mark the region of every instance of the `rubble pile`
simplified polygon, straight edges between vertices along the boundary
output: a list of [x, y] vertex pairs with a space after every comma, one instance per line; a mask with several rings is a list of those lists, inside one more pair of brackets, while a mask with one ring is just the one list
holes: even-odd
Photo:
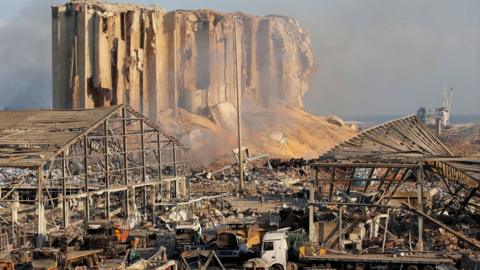
[[[246, 186], [242, 197], [236, 197], [238, 174], [236, 163], [219, 169], [198, 168], [190, 176], [191, 193], [187, 197], [160, 201], [155, 204], [156, 218], [145, 224], [141, 217], [129, 232], [130, 239], [135, 239], [135, 247], [153, 252], [154, 247], [163, 246], [168, 257], [191, 256], [182, 251], [195, 248], [211, 250], [221, 263], [232, 264], [235, 260], [227, 256], [217, 240], [222, 234], [234, 232], [235, 237], [250, 244], [248, 250], [261, 252], [262, 239], [260, 235], [283, 228], [289, 228], [289, 238], [294, 237], [298, 250], [289, 251], [291, 258], [330, 258], [327, 256], [380, 256], [412, 259], [421, 256], [426, 260], [436, 260], [437, 256], [456, 264], [474, 264], [480, 254], [472, 249], [472, 245], [436, 224], [425, 223], [423, 231], [423, 253], [418, 253], [417, 214], [402, 206], [399, 201], [413, 205], [417, 204], [415, 197], [391, 197], [397, 201], [394, 205], [384, 201], [379, 205], [371, 204], [376, 193], [366, 193], [368, 197], [361, 199], [355, 197], [353, 189], [349, 195], [340, 191], [333, 192], [331, 202], [325, 200], [331, 191], [327, 188], [314, 196], [319, 202], [313, 218], [315, 233], [313, 240], [309, 240], [309, 193], [311, 189], [322, 188], [312, 179], [323, 179], [333, 172], [332, 167], [319, 171], [317, 165], [321, 160], [292, 159], [288, 160], [270, 159], [263, 155], [257, 157], [248, 157], [245, 164]], [[49, 246], [61, 246], [67, 237], [67, 245], [77, 253], [86, 248], [89, 238], [76, 226], [61, 228], [61, 214], [53, 209], [46, 212], [49, 222], [57, 224], [49, 235]], [[462, 232], [467, 238], [480, 239], [477, 216], [469, 212], [460, 212], [456, 215], [448, 208], [449, 215], [438, 216], [440, 221], [454, 231]], [[432, 173], [425, 185], [425, 203], [432, 215], [438, 205], [444, 205], [451, 198], [446, 187], [439, 185]], [[131, 263], [112, 260], [112, 254], [95, 255], [104, 267], [118, 267], [122, 265], [128, 269], [155, 269], [150, 267], [164, 265], [169, 260], [157, 261], [148, 258], [148, 251], [139, 262]], [[358, 180], [389, 175], [388, 169], [380, 168], [371, 172], [362, 168], [336, 168], [336, 177], [346, 177], [351, 173]], [[407, 181], [396, 189], [396, 194], [415, 194], [417, 188]], [[25, 170], [9, 170], [19, 175], [29, 175]], [[405, 173], [405, 179], [415, 178], [414, 173]], [[254, 254], [246, 250], [244, 262]], [[205, 263], [211, 254], [207, 252], [201, 261]], [[122, 224], [121, 219], [112, 219], [112, 224]], [[376, 182], [371, 187], [376, 191], [379, 186]], [[26, 215], [21, 219], [24, 223], [30, 217]], [[137, 208], [137, 214], [141, 216], [141, 211]], [[231, 245], [236, 242], [224, 242]]]
[[471, 123], [469, 124], [462, 124], [452, 125], [447, 129], [443, 130], [440, 137], [449, 147], [453, 151], [458, 155], [467, 156], [479, 156], [480, 150], [480, 123]]

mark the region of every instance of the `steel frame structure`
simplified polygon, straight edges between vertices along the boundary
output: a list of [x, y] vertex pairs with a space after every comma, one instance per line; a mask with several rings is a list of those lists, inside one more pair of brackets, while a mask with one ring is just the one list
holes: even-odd
[[[66, 124], [59, 128], [53, 120], [47, 127], [42, 126], [42, 132], [47, 131], [54, 135], [62, 131], [62, 138], [57, 145], [47, 144], [16, 144], [0, 140], [0, 146], [6, 154], [0, 153], [0, 178], [10, 183], [5, 194], [0, 197], [0, 204], [22, 203], [35, 205], [37, 218], [36, 230], [38, 246], [42, 246], [47, 232], [47, 224], [45, 218], [47, 208], [50, 216], [54, 216], [56, 206], [62, 210], [61, 220], [63, 228], [68, 226], [72, 218], [87, 222], [92, 218], [112, 218], [112, 210], [121, 209], [119, 218], [128, 219], [134, 215], [133, 211], [140, 205], [141, 218], [147, 219], [149, 210], [153, 211], [156, 201], [184, 196], [189, 192], [185, 176], [188, 170], [185, 158], [185, 146], [143, 116], [127, 106], [118, 105], [107, 109], [88, 109], [91, 120], [71, 118], [71, 125]], [[36, 188], [35, 200], [14, 198], [16, 188], [22, 186], [27, 181]], [[52, 196], [50, 189], [60, 190], [58, 196]], [[74, 210], [73, 204], [83, 206], [82, 211]], [[80, 128], [74, 124], [82, 121], [87, 122]], [[57, 115], [60, 111], [42, 111], [46, 113]], [[64, 134], [74, 133], [73, 138]], [[43, 154], [32, 155], [35, 151]], [[44, 149], [54, 149], [53, 153]], [[16, 162], [22, 158], [22, 163]]]
[[[444, 185], [449, 197], [445, 203], [440, 205], [433, 205], [430, 210], [437, 215], [442, 214], [448, 210], [458, 214], [467, 207], [480, 208], [479, 197], [480, 179], [459, 166], [459, 164], [476, 162], [470, 159], [456, 157], [414, 116], [408, 116], [365, 130], [353, 138], [338, 145], [320, 157], [319, 161], [311, 165], [315, 170], [315, 178], [311, 195], [310, 206], [310, 212], [312, 217], [316, 205], [358, 206], [388, 208], [389, 203], [394, 195], [404, 183], [416, 188], [417, 212], [424, 213], [424, 189], [426, 185], [435, 186]], [[418, 215], [418, 249], [423, 251], [423, 216]], [[355, 193], [357, 201], [351, 201]], [[341, 229], [340, 236], [345, 231]]]

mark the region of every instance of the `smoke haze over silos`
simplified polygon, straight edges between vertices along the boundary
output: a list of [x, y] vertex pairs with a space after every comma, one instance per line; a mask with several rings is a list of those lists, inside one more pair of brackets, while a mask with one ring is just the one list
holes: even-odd
[[[196, 0], [164, 1], [138, 0], [144, 4], [154, 3], [169, 10], [180, 8], [194, 9], [207, 8], [223, 11], [241, 11], [260, 15], [271, 14], [281, 14], [296, 17], [302, 26], [309, 30], [316, 59], [318, 63], [318, 71], [312, 78], [305, 104], [310, 112], [322, 114], [400, 114], [413, 113], [419, 105], [436, 105], [440, 103], [441, 92], [444, 85], [455, 87], [453, 113], [480, 113], [480, 16], [480, 2], [472, 0], [452, 1], [427, 0], [423, 1], [381, 1], [375, 0], [315, 1], [305, 0], [293, 1], [279, 0], [245, 1]], [[6, 1], [4, 11], [0, 12], [0, 55], [5, 63], [0, 68], [1, 94], [0, 107], [28, 106], [32, 107], [49, 106], [51, 89], [50, 8], [52, 1], [40, 0]]]

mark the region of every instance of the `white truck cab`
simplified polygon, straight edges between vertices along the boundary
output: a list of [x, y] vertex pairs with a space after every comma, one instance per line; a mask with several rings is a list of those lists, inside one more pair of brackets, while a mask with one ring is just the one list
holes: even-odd
[[261, 253], [261, 257], [266, 263], [269, 269], [276, 270], [286, 270], [288, 258], [287, 259], [288, 250], [287, 235], [288, 229], [286, 230], [280, 230], [266, 233], [263, 238]]

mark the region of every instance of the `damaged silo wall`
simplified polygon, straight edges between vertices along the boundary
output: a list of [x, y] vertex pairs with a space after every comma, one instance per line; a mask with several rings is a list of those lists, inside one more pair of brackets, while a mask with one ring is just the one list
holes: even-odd
[[244, 98], [253, 100], [253, 104], [269, 109], [280, 104], [303, 108], [303, 95], [307, 90], [307, 80], [314, 67], [314, 60], [307, 35], [294, 19], [281, 16], [259, 17], [240, 13], [226, 14], [205, 10], [191, 11], [181, 10], [169, 12], [155, 6], [145, 7], [134, 5], [107, 4], [88, 1], [72, 1], [64, 5], [52, 7], [53, 57], [53, 103], [55, 108], [90, 108], [125, 103], [147, 115], [153, 120], [163, 111], [181, 108], [195, 114], [205, 115], [212, 107], [225, 102], [235, 104], [235, 83], [234, 16], [236, 20], [244, 90]]

